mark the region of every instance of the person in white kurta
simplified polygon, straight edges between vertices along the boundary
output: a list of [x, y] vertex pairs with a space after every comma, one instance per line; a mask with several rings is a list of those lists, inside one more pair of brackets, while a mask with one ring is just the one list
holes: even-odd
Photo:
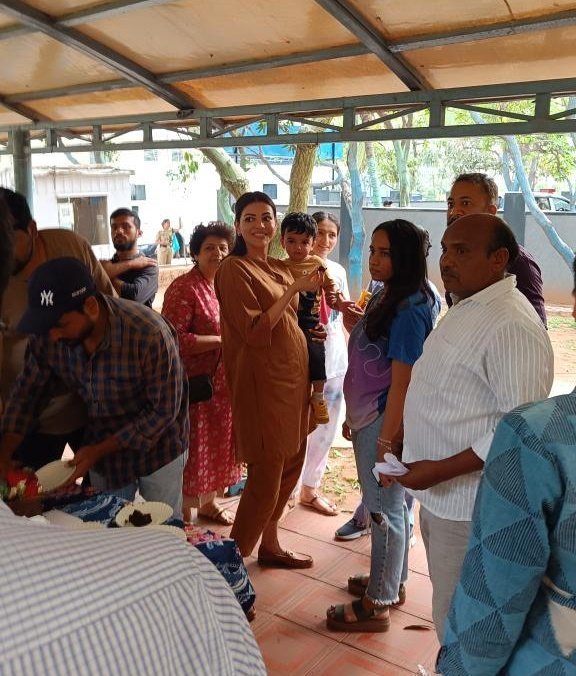
[[[308, 437], [305, 462], [300, 480], [300, 501], [323, 514], [334, 515], [338, 513], [336, 506], [324, 496], [318, 490], [328, 462], [328, 455], [337, 433], [343, 401], [343, 381], [347, 366], [347, 349], [342, 314], [324, 305], [327, 316], [321, 318], [324, 322], [327, 334], [325, 345], [325, 365], [327, 378], [324, 388], [324, 396], [328, 406], [330, 422], [325, 425], [319, 425]], [[314, 245], [313, 253], [324, 259], [329, 274], [339, 288], [345, 299], [350, 299], [346, 271], [342, 265], [327, 258], [337, 245], [340, 227], [333, 215], [323, 212], [318, 212], [312, 215], [318, 226], [318, 233]]]

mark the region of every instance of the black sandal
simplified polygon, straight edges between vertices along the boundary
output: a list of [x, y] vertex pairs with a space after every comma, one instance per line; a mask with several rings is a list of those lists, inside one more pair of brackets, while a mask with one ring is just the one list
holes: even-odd
[[356, 619], [354, 622], [346, 622], [345, 617], [344, 604], [340, 604], [330, 607], [327, 611], [327, 628], [335, 631], [375, 633], [382, 633], [388, 631], [390, 624], [390, 617], [386, 608], [383, 612], [379, 612], [374, 609], [366, 610], [361, 599], [352, 602], [352, 606]]

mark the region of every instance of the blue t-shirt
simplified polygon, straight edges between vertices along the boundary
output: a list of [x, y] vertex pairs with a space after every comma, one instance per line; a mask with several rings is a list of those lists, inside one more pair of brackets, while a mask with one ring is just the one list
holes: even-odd
[[[349, 366], [345, 377], [343, 390], [346, 403], [346, 420], [351, 430], [359, 430], [371, 424], [384, 410], [391, 382], [392, 360], [398, 361], [412, 366], [422, 354], [423, 344], [433, 327], [440, 310], [440, 299], [436, 296], [432, 299], [420, 291], [406, 299], [401, 305], [391, 324], [388, 337], [383, 336], [374, 341], [369, 340], [365, 331], [365, 321], [359, 321], [351, 332], [348, 347]], [[383, 291], [379, 291], [371, 300], [371, 305]]]

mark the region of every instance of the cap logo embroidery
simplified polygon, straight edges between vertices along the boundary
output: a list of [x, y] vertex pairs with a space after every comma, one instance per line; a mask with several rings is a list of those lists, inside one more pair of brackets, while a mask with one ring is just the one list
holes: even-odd
[[41, 306], [52, 306], [54, 305], [53, 298], [53, 293], [54, 292], [50, 291], [43, 290], [40, 295], [41, 297]]

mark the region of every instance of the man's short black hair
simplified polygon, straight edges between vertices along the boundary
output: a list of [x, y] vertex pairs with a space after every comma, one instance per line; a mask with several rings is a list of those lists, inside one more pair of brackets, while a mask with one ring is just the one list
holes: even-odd
[[138, 214], [134, 211], [130, 209], [126, 208], [117, 208], [110, 216], [110, 225], [112, 224], [112, 220], [118, 217], [126, 216], [133, 218], [134, 223], [138, 230], [140, 230], [141, 222]]
[[316, 238], [318, 230], [316, 222], [314, 218], [306, 213], [300, 212], [292, 212], [285, 215], [281, 223], [281, 235], [284, 236], [286, 232], [290, 232], [298, 234], [308, 234], [312, 239]]
[[13, 221], [12, 225], [14, 230], [27, 230], [30, 223], [33, 219], [28, 203], [24, 195], [5, 187], [0, 187], [0, 196], [4, 198], [6, 205], [12, 216]]
[[471, 183], [480, 187], [487, 197], [491, 205], [498, 205], [498, 187], [495, 181], [484, 173], [478, 172], [473, 172], [469, 173], [463, 173], [457, 176], [452, 184], [453, 186], [457, 183], [464, 182]]
[[488, 248], [488, 252], [489, 254], [502, 248], [507, 249], [509, 256], [508, 263], [508, 267], [515, 261], [519, 253], [519, 246], [513, 232], [504, 220], [494, 216], [494, 222], [492, 236]]

